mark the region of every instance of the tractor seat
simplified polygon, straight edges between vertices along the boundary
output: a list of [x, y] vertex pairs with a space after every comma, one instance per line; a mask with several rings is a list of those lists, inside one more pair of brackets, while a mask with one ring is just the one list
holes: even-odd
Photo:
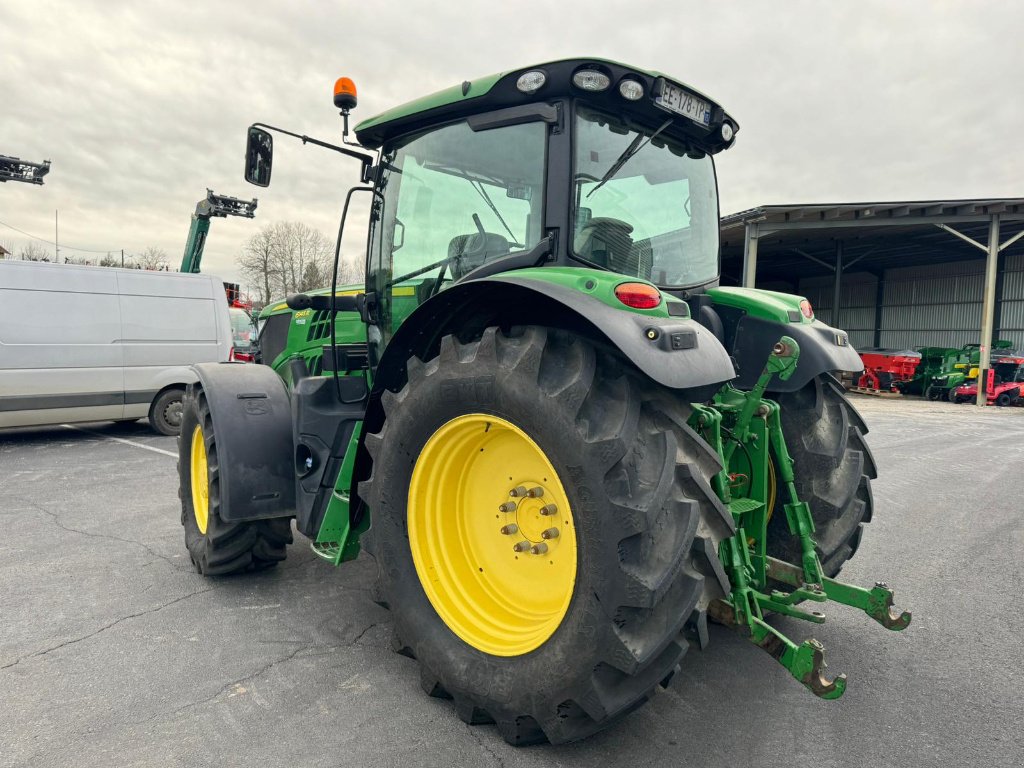
[[632, 225], [624, 221], [606, 217], [597, 217], [589, 220], [582, 226], [574, 241], [574, 250], [580, 256], [595, 264], [625, 275], [649, 279], [651, 272], [653, 259], [650, 241], [645, 239], [634, 242], [630, 234], [633, 230]]
[[458, 235], [451, 240], [448, 247], [448, 257], [451, 261], [451, 270], [453, 277], [457, 280], [491, 259], [510, 254], [510, 243], [506, 238], [499, 234], [485, 232], [462, 235]]

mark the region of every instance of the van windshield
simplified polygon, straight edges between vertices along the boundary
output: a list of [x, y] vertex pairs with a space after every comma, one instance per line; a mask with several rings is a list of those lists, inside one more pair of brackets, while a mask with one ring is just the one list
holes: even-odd
[[250, 346], [256, 335], [253, 324], [253, 320], [245, 310], [235, 307], [229, 307], [229, 312], [233, 342], [236, 348]]

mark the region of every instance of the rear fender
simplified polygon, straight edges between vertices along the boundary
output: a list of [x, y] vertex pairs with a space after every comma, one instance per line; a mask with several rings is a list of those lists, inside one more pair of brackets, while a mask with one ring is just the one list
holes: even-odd
[[281, 378], [270, 367], [240, 363], [204, 363], [193, 366], [211, 411], [217, 452], [222, 519], [227, 522], [294, 516], [296, 479], [293, 463], [292, 415], [289, 395]]
[[[673, 389], [706, 390], [709, 396], [735, 374], [731, 359], [712, 333], [690, 318], [684, 304], [682, 316], [657, 316], [618, 309], [573, 288], [532, 277], [521, 277], [513, 273], [456, 284], [421, 305], [403, 322], [388, 345], [378, 365], [374, 385], [375, 394], [386, 388], [395, 389], [404, 383], [406, 361], [414, 355], [425, 361], [436, 353], [444, 336], [452, 333], [463, 339], [473, 338], [490, 326], [539, 325], [571, 331], [618, 351], [642, 373], [663, 386]], [[695, 400], [707, 399], [696, 395]]]
[[[712, 333], [688, 317], [688, 309], [681, 305], [684, 316], [654, 316], [616, 308], [572, 288], [543, 279], [547, 269], [554, 275], [554, 268], [540, 268], [541, 277], [523, 277], [526, 270], [463, 282], [446, 289], [417, 307], [396, 330], [376, 366], [363, 429], [351, 479], [352, 499], [358, 499], [358, 482], [369, 477], [372, 463], [362, 438], [367, 434], [379, 432], [385, 419], [380, 397], [385, 390], [398, 391], [406, 382], [406, 362], [413, 356], [425, 361], [438, 354], [442, 338], [451, 334], [468, 341], [492, 326], [539, 325], [571, 331], [586, 337], [603, 346], [614, 348], [646, 376], [669, 388], [686, 390], [689, 401], [700, 402], [710, 399], [722, 384], [736, 376], [731, 359]], [[609, 273], [595, 273], [595, 280], [609, 277]], [[589, 273], [593, 270], [576, 269], [571, 274]], [[614, 283], [628, 280], [613, 274]], [[656, 339], [647, 337], [650, 330], [656, 330]], [[365, 509], [362, 504], [354, 504], [353, 510]], [[340, 491], [345, 479], [339, 478]]]

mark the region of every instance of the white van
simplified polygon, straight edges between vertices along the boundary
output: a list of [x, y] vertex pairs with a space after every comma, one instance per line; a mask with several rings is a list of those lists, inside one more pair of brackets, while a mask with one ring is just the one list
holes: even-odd
[[155, 430], [170, 436], [179, 433], [182, 397], [185, 385], [195, 380], [188, 367], [199, 362], [221, 362], [231, 359], [232, 337], [224, 284], [214, 276], [0, 260], [0, 428], [107, 420], [135, 420], [147, 416]]

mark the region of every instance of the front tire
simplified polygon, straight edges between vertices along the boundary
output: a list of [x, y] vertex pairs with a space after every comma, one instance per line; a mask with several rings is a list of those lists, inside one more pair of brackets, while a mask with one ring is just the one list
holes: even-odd
[[[867, 427], [832, 376], [825, 374], [814, 379], [797, 392], [780, 394], [778, 398], [782, 426], [788, 450], [793, 460], [796, 489], [801, 500], [809, 504], [816, 531], [817, 552], [825, 574], [830, 577], [837, 575], [845, 562], [852, 558], [860, 544], [864, 525], [872, 519], [873, 503], [870, 481], [877, 476], [874, 460], [864, 438]], [[793, 563], [801, 563], [800, 541], [790, 533], [783, 506], [789, 499], [780, 491], [768, 528], [768, 555]]]
[[213, 418], [202, 385], [194, 384], [189, 386], [182, 401], [183, 405], [178, 465], [181, 508], [181, 522], [184, 527], [185, 543], [196, 571], [207, 576], [219, 576], [271, 568], [286, 558], [286, 546], [292, 542], [291, 518], [278, 518], [254, 521], [226, 522], [221, 517], [221, 502], [219, 484], [219, 463], [231, 458], [219, 455], [213, 427]]
[[[567, 742], [593, 734], [640, 706], [672, 676], [688, 645], [680, 634], [689, 620], [702, 627], [707, 604], [730, 589], [716, 554], [718, 543], [733, 532], [731, 518], [708, 484], [721, 467], [717, 455], [685, 424], [691, 410], [678, 396], [658, 387], [581, 338], [529, 326], [513, 336], [489, 328], [479, 341], [463, 344], [450, 335], [442, 340], [439, 356], [426, 363], [409, 359], [407, 384], [398, 394], [384, 392], [384, 427], [365, 439], [373, 460], [372, 477], [359, 487], [373, 512], [372, 534], [379, 567], [378, 593], [394, 614], [397, 650], [420, 661], [422, 686], [429, 695], [454, 699], [457, 714], [468, 723], [495, 722], [508, 743]], [[548, 523], [559, 530], [552, 539], [540, 531]]]

